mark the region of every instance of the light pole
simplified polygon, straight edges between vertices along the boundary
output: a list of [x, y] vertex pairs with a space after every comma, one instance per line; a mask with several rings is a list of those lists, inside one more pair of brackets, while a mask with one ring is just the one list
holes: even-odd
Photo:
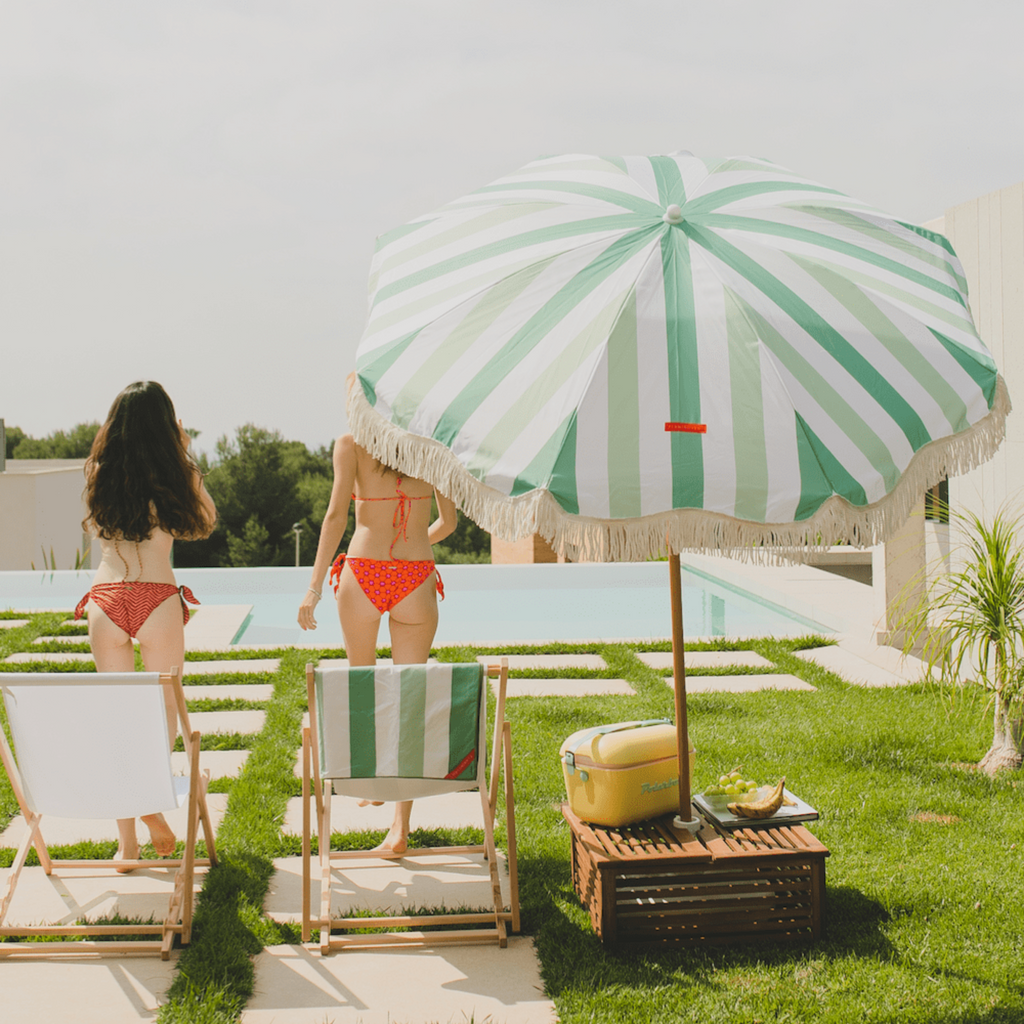
[[302, 524], [297, 522], [293, 526], [292, 528], [295, 534], [295, 566], [300, 567], [300, 534], [302, 530]]

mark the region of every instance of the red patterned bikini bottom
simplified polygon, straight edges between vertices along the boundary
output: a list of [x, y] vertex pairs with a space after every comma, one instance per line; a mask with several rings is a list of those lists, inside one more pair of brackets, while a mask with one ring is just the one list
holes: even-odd
[[185, 600], [194, 605], [201, 604], [187, 586], [178, 587], [173, 584], [149, 582], [121, 582], [94, 585], [76, 606], [74, 618], [80, 619], [90, 598], [98, 605], [112, 622], [132, 637], [136, 637], [140, 629], [154, 610], [171, 596], [177, 594], [181, 601], [184, 624], [188, 623], [190, 616]]
[[[426, 581], [432, 573], [437, 573], [434, 560], [408, 560], [398, 559], [380, 560], [347, 556], [341, 553], [332, 565], [329, 580], [337, 593], [343, 566], [347, 563], [360, 587], [366, 596], [382, 614], [389, 611], [402, 600]], [[439, 572], [435, 578], [437, 593], [444, 599], [443, 585]]]

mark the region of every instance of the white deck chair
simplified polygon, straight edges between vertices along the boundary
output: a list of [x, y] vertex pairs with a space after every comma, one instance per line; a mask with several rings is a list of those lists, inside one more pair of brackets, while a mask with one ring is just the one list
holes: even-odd
[[[0, 683], [14, 747], [13, 752], [0, 728], [0, 756], [28, 828], [12, 864], [0, 906], [0, 936], [157, 936], [144, 941], [0, 942], [0, 957], [26, 955], [159, 953], [167, 960], [176, 934], [187, 945], [191, 935], [195, 867], [216, 864], [214, 838], [205, 800], [206, 777], [199, 774], [199, 733], [191, 731], [178, 668], [169, 673], [2, 673]], [[47, 876], [58, 870], [106, 871], [115, 867], [174, 869], [174, 889], [162, 924], [4, 926], [25, 860], [32, 845]], [[183, 858], [133, 861], [51, 859], [43, 836], [47, 816], [109, 820], [175, 810], [188, 803], [188, 821]], [[190, 768], [187, 777], [172, 775], [164, 688], [172, 689]], [[197, 861], [194, 848], [201, 821], [209, 857]]]
[[[519, 931], [519, 911], [510, 725], [504, 715], [508, 671], [507, 658], [500, 665], [448, 664], [322, 669], [307, 665], [308, 723], [303, 730], [303, 886], [302, 941], [309, 942], [314, 928], [319, 928], [321, 954], [349, 946], [428, 945], [494, 941], [505, 948], [508, 930]], [[488, 866], [493, 909], [476, 913], [337, 918], [331, 916], [331, 860], [373, 857], [369, 851], [330, 851], [332, 790], [344, 795], [389, 802], [446, 793], [476, 790], [480, 793], [485, 843], [471, 846], [413, 848], [402, 855], [483, 854]], [[493, 837], [500, 769], [503, 764], [510, 905], [504, 908]], [[311, 911], [311, 801], [317, 827], [321, 889], [320, 914], [314, 917]], [[486, 774], [488, 676], [499, 678], [491, 756], [490, 781]], [[435, 928], [442, 925], [475, 926], [448, 930], [347, 934], [347, 929], [384, 928]]]

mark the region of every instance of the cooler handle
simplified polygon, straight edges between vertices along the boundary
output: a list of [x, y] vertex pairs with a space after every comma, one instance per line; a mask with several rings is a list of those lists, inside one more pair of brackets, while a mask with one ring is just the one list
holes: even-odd
[[[618, 723], [596, 727], [583, 733], [577, 742], [578, 747], [598, 736], [631, 729], [663, 724], [672, 724], [670, 719], [661, 718], [636, 722]], [[569, 774], [572, 775], [576, 769], [574, 754], [570, 749], [564, 753], [563, 759]], [[580, 768], [580, 780], [586, 782], [588, 778], [588, 773]]]

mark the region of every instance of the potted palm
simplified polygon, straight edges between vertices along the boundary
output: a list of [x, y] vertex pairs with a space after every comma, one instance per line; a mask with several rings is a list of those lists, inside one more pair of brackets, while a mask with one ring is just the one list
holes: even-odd
[[921, 650], [929, 669], [940, 682], [957, 686], [973, 682], [991, 693], [995, 727], [991, 746], [978, 766], [992, 776], [1001, 769], [1019, 767], [1022, 762], [1022, 698], [1024, 694], [1024, 552], [1021, 535], [1021, 519], [1010, 517], [1001, 509], [989, 525], [973, 512], [955, 512], [950, 515], [961, 536], [960, 552], [951, 571], [941, 573], [926, 588], [926, 600], [907, 617], [904, 651]]

